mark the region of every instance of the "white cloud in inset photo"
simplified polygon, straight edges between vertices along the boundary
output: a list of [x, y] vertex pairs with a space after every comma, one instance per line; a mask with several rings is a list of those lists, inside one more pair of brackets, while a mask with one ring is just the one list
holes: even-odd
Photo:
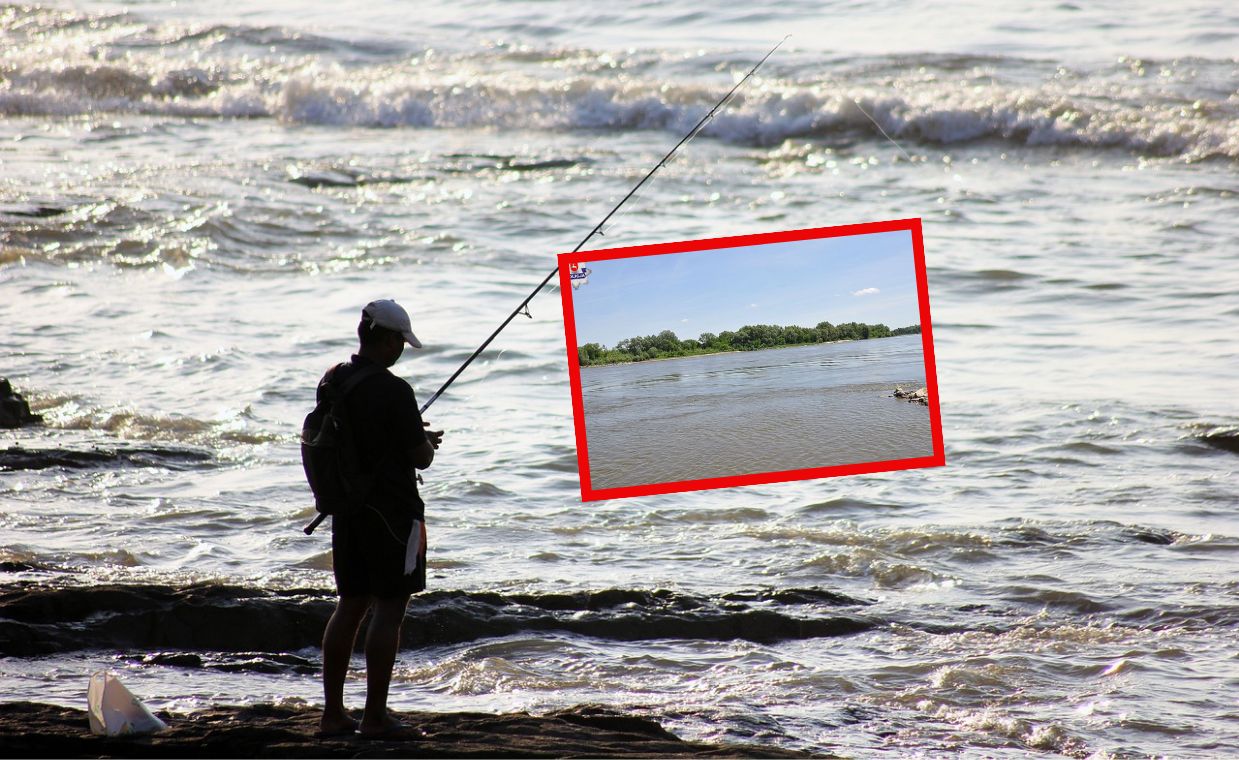
[[873, 287], [868, 287], [863, 289], [855, 291], [851, 295], [859, 297], [865, 296], [872, 295], [880, 293], [880, 289]]

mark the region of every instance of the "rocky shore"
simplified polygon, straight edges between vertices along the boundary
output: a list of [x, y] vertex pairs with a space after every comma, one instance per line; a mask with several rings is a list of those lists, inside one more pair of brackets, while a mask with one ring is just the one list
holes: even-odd
[[894, 390], [893, 397], [905, 400], [911, 403], [919, 403], [928, 407], [928, 395], [926, 386], [912, 391], [907, 391], [898, 385]]
[[621, 714], [599, 706], [582, 706], [545, 715], [468, 713], [396, 713], [402, 721], [425, 732], [420, 738], [379, 740], [344, 737], [321, 738], [316, 735], [319, 710], [306, 706], [213, 706], [188, 715], [158, 713], [170, 726], [160, 733], [145, 736], [108, 738], [90, 734], [85, 710], [28, 702], [0, 703], [0, 754], [10, 757], [240, 758], [523, 757], [666, 757], [749, 757], [780, 758], [820, 756], [783, 749], [744, 744], [711, 744], [683, 741], [652, 720]]
[[25, 400], [22, 395], [14, 390], [9, 380], [0, 377], [0, 428], [16, 428], [28, 425], [38, 424], [43, 421], [39, 415], [32, 414], [29, 405]]

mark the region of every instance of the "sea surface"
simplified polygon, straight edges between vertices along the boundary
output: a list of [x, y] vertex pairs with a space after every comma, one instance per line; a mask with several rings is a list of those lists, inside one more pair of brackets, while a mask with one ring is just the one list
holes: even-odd
[[[429, 505], [430, 592], [414, 599], [391, 694], [396, 708], [537, 712], [592, 701], [655, 717], [685, 738], [746, 741], [854, 756], [1216, 757], [1239, 754], [1239, 391], [1239, 11], [1224, 2], [1033, 2], [1008, 10], [970, 0], [679, 4], [528, 1], [375, 2], [98, 2], [0, 4], [0, 369], [46, 418], [45, 426], [4, 432], [0, 449], [0, 681], [6, 698], [83, 705], [89, 672], [108, 667], [152, 707], [185, 711], [209, 703], [320, 702], [316, 643], [332, 589], [328, 535], [300, 533], [314, 513], [298, 459], [297, 434], [323, 370], [349, 356], [360, 306], [381, 296], [404, 303], [425, 346], [395, 366], [424, 400], [715, 101], [785, 34], [793, 34], [721, 115], [645, 188], [594, 248], [917, 217], [923, 220], [946, 467], [581, 504], [559, 292], [542, 292], [425, 415], [447, 435], [422, 490]], [[361, 704], [360, 658], [347, 697]]]
[[783, 472], [844, 465], [930, 457], [934, 454], [929, 408], [894, 398], [893, 391], [901, 386], [910, 391], [925, 387], [926, 368], [921, 335], [865, 340], [581, 368], [581, 386], [591, 488], [598, 489]]

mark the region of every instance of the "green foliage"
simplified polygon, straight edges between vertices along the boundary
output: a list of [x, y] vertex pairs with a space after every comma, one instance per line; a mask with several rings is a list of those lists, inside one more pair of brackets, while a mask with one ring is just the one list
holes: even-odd
[[696, 340], [680, 340], [672, 330], [665, 330], [653, 336], [641, 336], [620, 340], [612, 350], [598, 343], [588, 343], [578, 347], [579, 366], [589, 366], [622, 363], [743, 350], [759, 350], [769, 348], [846, 340], [861, 340], [920, 333], [920, 324], [891, 330], [887, 325], [851, 322], [834, 325], [828, 322], [822, 322], [813, 327], [762, 325], [747, 325], [735, 331], [724, 331], [718, 334], [704, 333]]

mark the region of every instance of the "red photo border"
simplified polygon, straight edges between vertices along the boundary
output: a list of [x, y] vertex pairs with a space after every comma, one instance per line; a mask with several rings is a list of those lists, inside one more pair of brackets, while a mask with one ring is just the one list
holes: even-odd
[[[921, 222], [919, 218], [906, 219], [616, 248], [558, 254], [559, 279], [563, 309], [582, 502], [626, 497], [663, 494], [939, 466], [945, 465], [945, 458], [933, 344]], [[596, 261], [860, 235], [907, 230], [912, 238], [933, 448], [933, 454], [926, 457], [858, 463], [763, 473], [597, 489], [591, 487], [589, 462], [571, 285], [569, 277], [570, 265]]]

